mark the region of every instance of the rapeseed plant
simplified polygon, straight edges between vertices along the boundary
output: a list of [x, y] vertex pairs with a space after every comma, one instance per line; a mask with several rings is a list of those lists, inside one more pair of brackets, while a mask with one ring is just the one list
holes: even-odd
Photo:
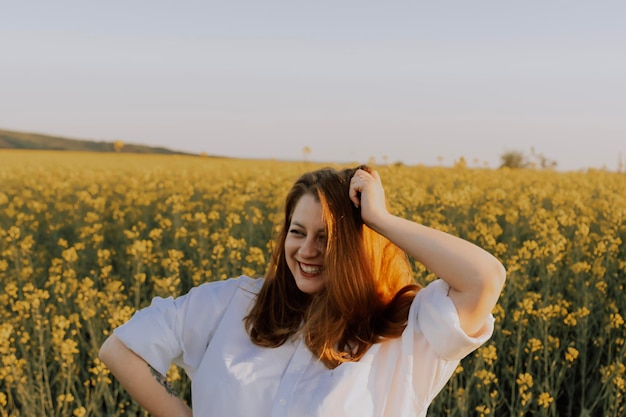
[[[304, 171], [323, 166], [312, 163], [232, 160], [175, 156], [0, 151], [0, 416], [134, 416], [143, 414], [97, 358], [98, 347], [109, 333], [157, 295], [176, 296], [201, 283], [240, 275], [263, 276], [280, 222], [283, 198], [294, 179]], [[430, 407], [431, 416], [578, 416], [582, 415], [625, 416], [626, 337], [624, 284], [626, 280], [626, 177], [622, 174], [594, 170], [565, 173], [527, 169], [471, 169], [461, 163], [452, 168], [395, 166], [378, 166], [393, 213], [462, 236], [495, 254], [506, 266], [509, 279], [494, 313], [496, 330], [491, 340], [463, 361], [448, 384]], [[189, 399], [189, 379], [175, 366], [167, 372], [172, 384]], [[423, 285], [437, 278], [420, 264], [413, 262], [416, 279]]]

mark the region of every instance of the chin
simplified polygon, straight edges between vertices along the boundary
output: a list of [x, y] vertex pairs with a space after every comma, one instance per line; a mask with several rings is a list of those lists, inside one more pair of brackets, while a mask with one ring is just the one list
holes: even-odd
[[320, 291], [323, 287], [323, 277], [308, 278], [300, 277], [295, 277], [295, 281], [297, 286], [300, 291], [307, 294], [312, 295]]

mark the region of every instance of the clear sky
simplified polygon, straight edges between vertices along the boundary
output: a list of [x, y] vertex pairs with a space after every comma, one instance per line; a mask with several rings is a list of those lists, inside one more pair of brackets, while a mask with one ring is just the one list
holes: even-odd
[[287, 0], [163, 1], [155, 0], [59, 1], [0, 0], [0, 128], [88, 139], [164, 146], [179, 150], [237, 157], [302, 159], [304, 147], [310, 147], [310, 160], [334, 162], [399, 161], [409, 164], [450, 164], [463, 155], [470, 164], [497, 166], [504, 151], [519, 151], [529, 154], [531, 146], [566, 170], [601, 166], [616, 169], [621, 154], [626, 163], [626, 1], [555, 1], [545, 0], [503, 1]]

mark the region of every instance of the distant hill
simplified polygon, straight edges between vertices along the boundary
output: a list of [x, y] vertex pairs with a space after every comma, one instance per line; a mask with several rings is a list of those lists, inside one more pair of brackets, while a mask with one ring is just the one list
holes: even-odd
[[[48, 135], [4, 130], [0, 129], [0, 149], [48, 150], [84, 151], [99, 152], [115, 152], [115, 142], [96, 141], [80, 140]], [[161, 147], [154, 147], [124, 143], [122, 140], [123, 146], [119, 151], [125, 153], [139, 153], [193, 155], [195, 154], [176, 151]]]

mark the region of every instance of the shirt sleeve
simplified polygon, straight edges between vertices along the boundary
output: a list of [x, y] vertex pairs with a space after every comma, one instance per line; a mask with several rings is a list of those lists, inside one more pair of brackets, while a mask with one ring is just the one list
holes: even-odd
[[177, 298], [169, 297], [165, 298], [155, 297], [149, 306], [136, 312], [130, 320], [114, 330], [115, 335], [129, 348], [162, 374], [166, 373], [172, 363], [181, 366], [192, 378], [217, 327], [237, 289], [243, 286], [250, 287], [251, 278], [241, 276], [240, 278], [206, 283], [191, 289], [188, 293]]
[[448, 296], [449, 286], [445, 281], [439, 279], [431, 283], [417, 294], [416, 299], [419, 303], [417, 310], [417, 320], [425, 338], [439, 356], [446, 360], [459, 360], [465, 357], [484, 343], [490, 338], [493, 332], [495, 319], [491, 313], [488, 317], [481, 333], [473, 337], [468, 336], [461, 327], [457, 310], [453, 302]]

